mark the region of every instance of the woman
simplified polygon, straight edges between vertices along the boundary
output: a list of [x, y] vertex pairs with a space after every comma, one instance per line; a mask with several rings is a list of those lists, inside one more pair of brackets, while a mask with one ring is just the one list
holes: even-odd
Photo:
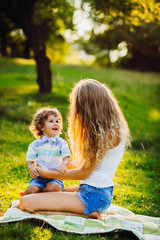
[[68, 188], [63, 192], [56, 192], [32, 194], [22, 197], [20, 201], [20, 209], [28, 212], [44, 214], [55, 214], [72, 215], [95, 218], [99, 218], [100, 214], [110, 206], [112, 200], [114, 183], [113, 183], [112, 179], [123, 155], [125, 148], [129, 143], [130, 134], [129, 133], [128, 125], [115, 98], [110, 90], [106, 86], [95, 80], [91, 79], [86, 79], [77, 83], [73, 89], [70, 96], [70, 108], [68, 121], [69, 125], [68, 131], [69, 139], [74, 158], [79, 167], [61, 174], [57, 171], [51, 171], [44, 167], [37, 167], [40, 177], [68, 180], [81, 180], [80, 186]]

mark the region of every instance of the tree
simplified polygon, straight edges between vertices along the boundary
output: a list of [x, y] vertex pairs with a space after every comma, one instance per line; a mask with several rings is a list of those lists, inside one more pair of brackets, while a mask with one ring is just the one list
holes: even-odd
[[7, 52], [7, 41], [9, 33], [13, 28], [13, 24], [10, 22], [8, 18], [7, 19], [4, 13], [0, 11], [0, 51], [2, 55], [2, 56], [6, 56], [8, 55]]
[[[146, 0], [128, 0], [124, 1], [114, 0], [116, 1], [109, 0], [105, 1], [105, 0], [90, 0], [86, 1], [83, 1], [83, 3], [89, 3], [91, 8], [90, 9], [90, 14], [95, 24], [95, 26], [91, 34], [90, 40], [85, 45], [86, 50], [96, 55], [98, 61], [107, 65], [111, 64], [109, 57], [111, 50], [118, 50], [119, 43], [126, 42], [128, 50], [127, 61], [118, 61], [123, 66], [131, 68], [140, 68], [149, 70], [154, 70], [158, 71], [160, 62], [160, 51], [159, 47], [160, 37], [160, 13], [159, 11], [160, 5], [159, 1], [153, 0], [148, 1]], [[105, 29], [101, 32], [96, 30], [103, 25]]]
[[[22, 28], [26, 38], [34, 53], [34, 57], [36, 62], [37, 74], [37, 82], [39, 85], [39, 89], [41, 93], [47, 93], [51, 92], [52, 86], [51, 74], [50, 65], [50, 61], [46, 54], [46, 47], [45, 42], [49, 39], [51, 34], [60, 39], [64, 41], [62, 33], [62, 29], [72, 28], [72, 22], [73, 8], [67, 0], [22, 0], [2, 0], [0, 14], [11, 23], [14, 25], [14, 28]], [[3, 25], [2, 22], [0, 24]]]

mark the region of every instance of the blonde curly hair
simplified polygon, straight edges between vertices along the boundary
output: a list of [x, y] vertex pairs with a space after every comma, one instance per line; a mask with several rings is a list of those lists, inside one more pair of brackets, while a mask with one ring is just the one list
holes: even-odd
[[97, 164], [100, 162], [106, 151], [115, 147], [115, 144], [119, 144], [122, 139], [124, 139], [126, 143], [126, 146], [130, 144], [130, 135], [128, 125], [120, 108], [116, 99], [108, 87], [93, 79], [85, 79], [78, 82], [74, 87], [70, 95], [70, 107], [68, 119], [69, 126], [68, 127], [68, 131], [69, 139], [74, 158], [79, 166], [89, 167], [93, 160], [96, 160]]
[[59, 122], [60, 126], [60, 131], [59, 135], [61, 133], [62, 127], [62, 118], [60, 113], [57, 109], [57, 108], [48, 107], [44, 107], [44, 108], [37, 109], [37, 110], [29, 127], [29, 128], [31, 132], [35, 137], [36, 138], [42, 138], [43, 134], [43, 130], [42, 130], [44, 126], [45, 120], [47, 120], [50, 115], [54, 115], [54, 116], [58, 117]]

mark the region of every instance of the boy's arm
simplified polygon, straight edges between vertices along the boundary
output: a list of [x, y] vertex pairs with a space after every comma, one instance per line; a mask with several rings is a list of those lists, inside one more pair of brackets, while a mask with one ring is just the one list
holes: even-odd
[[68, 157], [63, 158], [63, 162], [67, 167], [70, 162], [70, 156], [66, 156]]
[[29, 145], [28, 150], [26, 156], [27, 163], [27, 167], [29, 171], [31, 176], [34, 180], [35, 177], [36, 179], [38, 175], [38, 172], [36, 168], [36, 163], [34, 167], [34, 162], [35, 164], [38, 156], [36, 148], [36, 144], [37, 140], [33, 142]]
[[27, 167], [29, 171], [31, 176], [34, 180], [35, 177], [36, 179], [38, 175], [38, 173], [35, 167], [33, 166], [34, 162], [35, 161], [27, 161]]

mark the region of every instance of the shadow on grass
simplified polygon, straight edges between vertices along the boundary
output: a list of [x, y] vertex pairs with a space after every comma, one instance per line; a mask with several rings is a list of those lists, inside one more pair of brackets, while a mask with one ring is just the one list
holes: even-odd
[[2, 240], [6, 240], [11, 239], [9, 240], [16, 239], [40, 239], [36, 237], [38, 233], [40, 238], [41, 236], [41, 239], [66, 239], [71, 240], [80, 239], [89, 240], [87, 239], [96, 240], [101, 240], [105, 239], [112, 240], [118, 239], [121, 240], [125, 239], [126, 240], [131, 240], [129, 239], [135, 240], [139, 239], [132, 232], [128, 231], [119, 230], [115, 232], [96, 234], [85, 234], [69, 233], [58, 230], [52, 227], [47, 223], [41, 220], [33, 219], [29, 219], [25, 220], [13, 223], [3, 223], [3, 230], [0, 230], [0, 237]]
[[1, 117], [7, 118], [9, 120], [13, 121], [17, 121], [26, 123], [30, 123], [33, 115], [38, 107], [39, 108], [46, 106], [50, 106], [57, 107], [61, 113], [63, 117], [65, 117], [69, 102], [68, 101], [68, 94], [65, 95], [58, 92], [54, 92], [49, 94], [42, 95], [38, 93], [32, 92], [34, 93], [28, 93], [18, 94], [16, 90], [16, 89], [12, 90], [12, 91], [10, 95], [8, 95], [8, 89], [6, 95], [4, 90], [2, 93], [4, 94], [1, 96], [5, 97], [0, 101], [0, 113]]
[[157, 149], [155, 150], [160, 153], [160, 137], [152, 138], [147, 138], [139, 137], [141, 138], [137, 138], [132, 141], [132, 146], [133, 150], [145, 150], [143, 151], [153, 148]]

